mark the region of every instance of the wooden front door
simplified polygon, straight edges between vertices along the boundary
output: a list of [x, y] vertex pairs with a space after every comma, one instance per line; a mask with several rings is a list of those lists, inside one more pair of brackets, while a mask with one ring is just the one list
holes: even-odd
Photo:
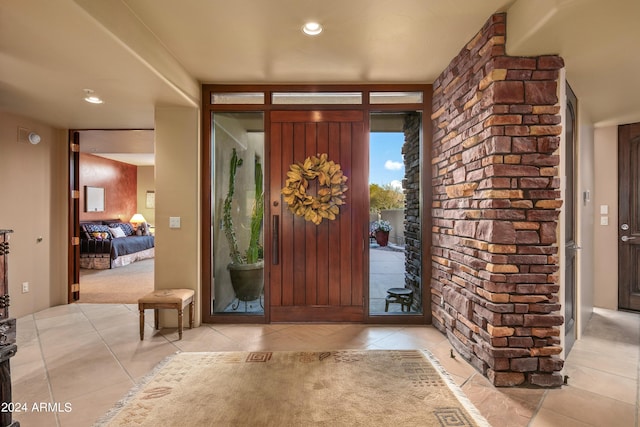
[[[368, 201], [366, 129], [364, 111], [272, 111], [270, 118], [270, 136], [268, 147], [269, 180], [268, 217], [269, 224], [265, 244], [265, 253], [269, 271], [269, 299], [271, 322], [300, 321], [362, 321], [364, 317], [365, 245], [367, 238], [367, 205]], [[290, 212], [281, 195], [291, 164], [303, 163], [306, 158], [324, 153], [328, 154], [328, 159], [339, 165], [347, 179], [346, 200], [335, 220], [324, 220], [318, 225]], [[318, 194], [318, 179], [310, 181], [308, 194]]]
[[640, 311], [640, 123], [619, 126], [618, 144], [619, 148], [619, 205], [618, 234], [619, 264], [618, 268], [619, 304], [620, 309]]

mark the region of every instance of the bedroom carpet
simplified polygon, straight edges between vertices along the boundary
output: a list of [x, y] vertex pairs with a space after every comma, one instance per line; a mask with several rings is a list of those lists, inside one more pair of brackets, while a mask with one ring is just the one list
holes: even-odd
[[110, 269], [100, 270], [80, 269], [80, 303], [108, 303], [137, 304], [139, 298], [154, 290], [154, 259], [147, 259], [132, 263], [126, 266]]
[[170, 356], [95, 425], [100, 426], [261, 426], [285, 427], [290, 426], [439, 426], [489, 426], [429, 352], [417, 350], [346, 350], [318, 352], [185, 352]]

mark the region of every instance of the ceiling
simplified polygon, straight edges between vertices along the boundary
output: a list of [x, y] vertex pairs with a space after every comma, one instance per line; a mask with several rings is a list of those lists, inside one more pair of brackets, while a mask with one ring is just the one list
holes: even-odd
[[138, 166], [152, 166], [155, 164], [154, 145], [154, 130], [82, 130], [80, 133], [80, 152], [95, 155], [113, 160]]
[[[336, 0], [55, 0], [2, 0], [0, 10], [0, 109], [29, 117], [60, 128], [91, 129], [153, 129], [155, 106], [199, 106], [200, 83], [431, 83], [494, 12], [508, 11], [508, 55], [560, 54], [565, 60], [567, 77], [577, 95], [583, 112], [597, 125], [614, 124], [640, 120], [640, 55], [636, 55], [640, 32], [640, 2], [636, 0]], [[305, 20], [316, 20], [324, 25], [324, 32], [313, 39], [299, 31]], [[83, 102], [84, 89], [92, 89], [106, 101], [99, 106]]]

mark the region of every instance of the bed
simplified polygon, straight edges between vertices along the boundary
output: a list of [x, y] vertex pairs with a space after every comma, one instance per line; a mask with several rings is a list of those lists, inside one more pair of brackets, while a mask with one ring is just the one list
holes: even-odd
[[108, 220], [84, 221], [80, 223], [80, 267], [88, 269], [109, 269], [124, 266], [140, 260], [153, 258], [155, 254], [155, 238], [151, 235], [137, 235], [132, 225], [118, 220]]

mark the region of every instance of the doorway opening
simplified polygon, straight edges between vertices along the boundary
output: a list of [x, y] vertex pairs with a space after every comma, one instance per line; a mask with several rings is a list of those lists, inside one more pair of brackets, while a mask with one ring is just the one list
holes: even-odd
[[138, 298], [154, 289], [155, 219], [154, 130], [83, 130], [72, 132], [71, 156], [70, 160], [72, 164], [71, 185], [74, 190], [70, 210], [74, 249], [69, 262], [73, 265], [70, 302], [93, 303], [137, 303]]
[[[421, 247], [430, 224], [430, 191], [423, 185], [422, 178], [430, 176], [430, 122], [422, 117], [430, 110], [431, 85], [325, 86], [252, 86], [203, 85], [203, 118], [202, 310], [204, 323], [341, 322], [425, 323], [430, 322], [429, 292], [422, 292], [422, 287], [430, 282], [430, 263]], [[409, 143], [400, 143], [387, 167], [405, 174], [387, 184], [407, 197], [408, 203], [397, 207], [390, 237], [400, 270], [396, 285], [381, 284], [386, 294], [400, 300], [377, 298], [378, 291], [369, 285], [375, 274], [372, 250], [382, 252], [389, 248], [375, 247], [369, 206], [370, 136], [384, 133], [398, 134]], [[254, 289], [245, 294], [235, 283], [236, 266], [252, 264]], [[390, 214], [377, 209], [381, 222]], [[392, 293], [387, 292], [395, 287], [403, 289]]]

